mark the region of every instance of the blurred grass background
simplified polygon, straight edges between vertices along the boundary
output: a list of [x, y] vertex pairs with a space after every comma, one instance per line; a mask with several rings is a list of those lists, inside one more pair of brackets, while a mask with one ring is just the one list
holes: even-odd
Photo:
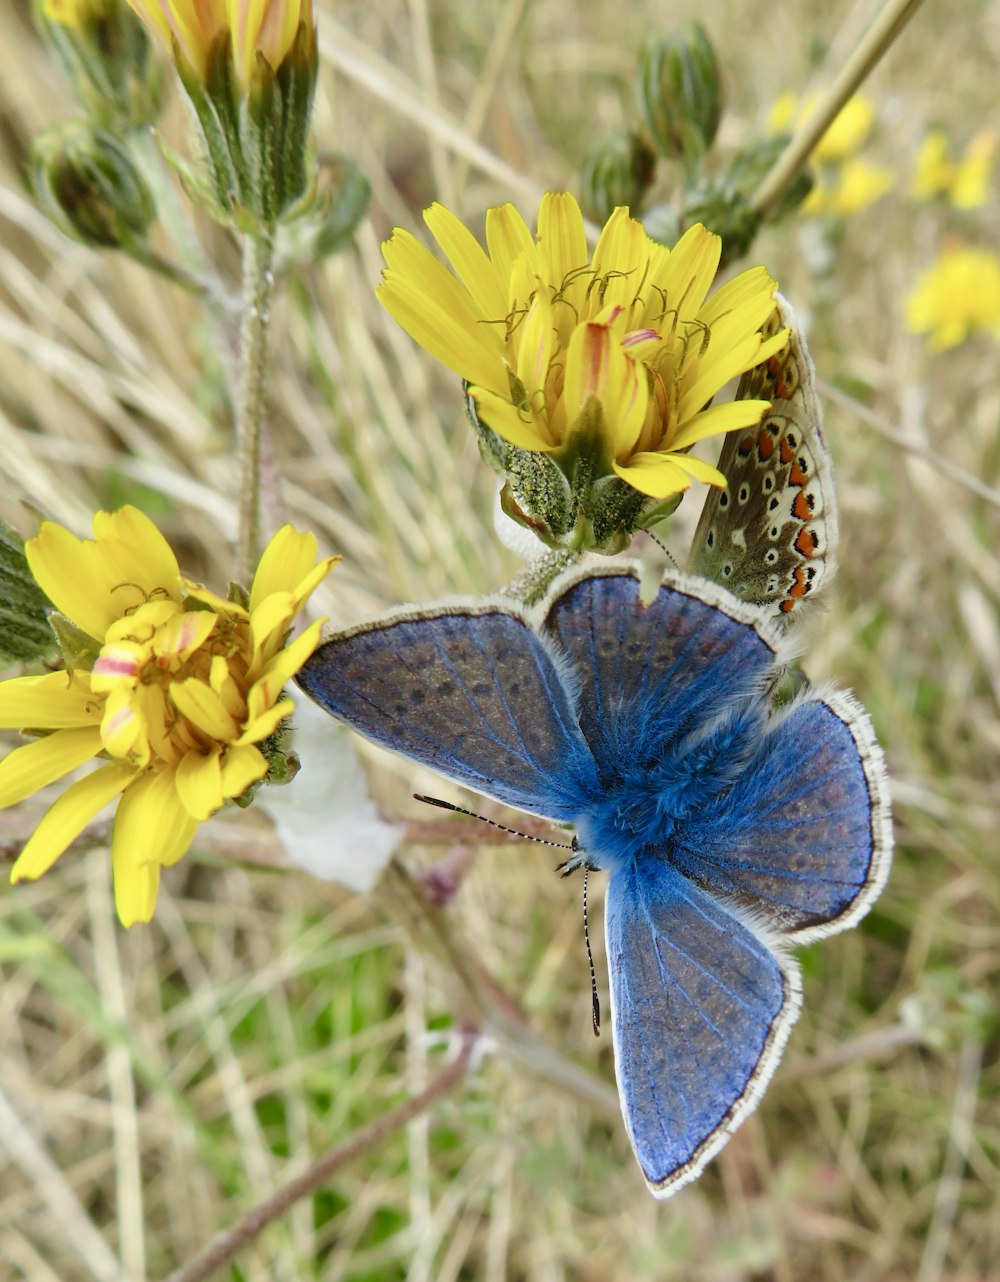
[[[834, 228], [799, 218], [763, 234], [754, 249], [808, 322], [825, 401], [841, 504], [840, 572], [808, 646], [807, 671], [854, 687], [873, 715], [893, 776], [898, 854], [887, 890], [861, 928], [804, 951], [805, 1010], [762, 1106], [697, 1183], [662, 1205], [647, 1195], [620, 1122], [498, 1050], [432, 1111], [352, 1165], [255, 1242], [222, 1277], [243, 1280], [580, 1280], [978, 1282], [1000, 1276], [1000, 1072], [995, 1014], [1000, 963], [1000, 522], [1000, 365], [988, 336], [938, 356], [902, 329], [903, 299], [920, 271], [949, 239], [998, 244], [998, 201], [969, 214], [908, 198], [911, 163], [927, 127], [941, 124], [958, 147], [996, 114], [1000, 3], [926, 4], [867, 87], [879, 117], [864, 154], [898, 173], [889, 196]], [[409, 944], [383, 889], [362, 897], [277, 869], [267, 822], [254, 812], [212, 820], [195, 852], [168, 875], [153, 925], [123, 932], [114, 920], [106, 848], [69, 853], [42, 881], [0, 894], [0, 1277], [38, 1282], [161, 1278], [311, 1158], [425, 1083], [441, 1058], [425, 1031], [452, 1023], [446, 975]], [[755, 137], [775, 96], [828, 81], [873, 17], [876, 3], [633, 3], [395, 0], [376, 5], [344, 2], [319, 11], [324, 61], [316, 118], [320, 150], [346, 150], [370, 177], [375, 199], [353, 247], [281, 293], [274, 323], [273, 452], [287, 514], [345, 557], [318, 605], [340, 623], [392, 602], [493, 589], [517, 568], [492, 534], [493, 477], [479, 459], [453, 379], [424, 358], [375, 303], [380, 241], [395, 223], [418, 229], [420, 208], [438, 197], [478, 228], [485, 206], [514, 198], [531, 220], [538, 191], [571, 187], [590, 136], [632, 121], [631, 72], [643, 37], [694, 16], [715, 36], [729, 80], [724, 144]], [[56, 234], [24, 196], [23, 165], [31, 136], [75, 107], [33, 31], [21, 0], [3, 0], [0, 100], [0, 512], [31, 533], [24, 502], [83, 531], [95, 507], [137, 501], [159, 520], [191, 575], [225, 583], [234, 515], [221, 358], [192, 299], [119, 255], [95, 255]], [[457, 939], [524, 1008], [539, 1040], [612, 1084], [611, 1038], [592, 1038], [577, 886], [554, 878], [546, 855], [527, 844], [482, 847], [448, 916]], [[414, 814], [410, 769], [369, 752], [374, 790], [389, 814]], [[42, 810], [38, 800], [0, 818], [0, 849], [11, 860]], [[675, 550], [681, 558], [700, 503], [693, 493], [678, 513]], [[936, 454], [993, 488], [984, 496], [935, 467]], [[218, 233], [203, 227], [206, 244], [231, 274], [238, 257]], [[185, 140], [184, 108], [174, 100], [163, 130], [176, 146]], [[457, 853], [441, 845], [403, 851], [412, 866]]]

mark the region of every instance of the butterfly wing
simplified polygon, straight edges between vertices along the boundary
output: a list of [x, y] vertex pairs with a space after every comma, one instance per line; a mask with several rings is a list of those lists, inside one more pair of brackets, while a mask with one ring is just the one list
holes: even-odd
[[802, 943], [856, 924], [878, 896], [888, 874], [892, 842], [888, 784], [882, 757], [866, 713], [849, 694], [799, 700], [767, 730], [746, 769], [715, 805], [680, 827], [671, 842], [670, 862], [702, 887], [766, 919], [772, 928]]
[[724, 585], [743, 600], [767, 606], [782, 618], [801, 608], [806, 598], [814, 598], [835, 570], [838, 521], [830, 455], [823, 435], [812, 361], [790, 304], [778, 294], [772, 331], [790, 326], [789, 342], [782, 351], [742, 376], [736, 399], [770, 399], [772, 407], [756, 428], [727, 434], [717, 465], [729, 481], [727, 489], [710, 489], [693, 539], [689, 570]]
[[566, 666], [519, 612], [499, 605], [445, 606], [418, 613], [400, 613], [337, 635], [320, 646], [300, 671], [297, 681], [317, 703], [380, 745], [421, 762], [467, 786], [520, 809], [560, 820], [572, 820], [595, 785], [594, 763], [577, 724], [573, 692], [564, 676]]
[[666, 746], [689, 733], [762, 682], [773, 666], [778, 633], [757, 608], [742, 605], [726, 592], [704, 581], [670, 575], [648, 605], [641, 601], [635, 567], [617, 565], [601, 572], [586, 572], [561, 582], [545, 616], [545, 630], [568, 656], [580, 683], [580, 724], [598, 762], [612, 768], [621, 761], [656, 762]]
[[647, 1182], [656, 1195], [664, 1198], [694, 1179], [756, 1105], [778, 1061], [800, 1003], [799, 973], [793, 960], [774, 951], [765, 938], [661, 860], [649, 857], [615, 869], [608, 884], [606, 930], [617, 1079], [628, 1133]]

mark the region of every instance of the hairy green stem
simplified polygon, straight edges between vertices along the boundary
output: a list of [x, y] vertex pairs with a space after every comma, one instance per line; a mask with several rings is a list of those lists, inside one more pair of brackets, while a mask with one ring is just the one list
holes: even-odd
[[239, 465], [239, 524], [236, 578], [248, 585], [260, 553], [261, 444], [264, 425], [271, 301], [273, 292], [273, 270], [274, 242], [273, 233], [263, 231], [255, 235], [247, 235], [244, 242], [242, 321], [240, 335], [240, 385], [236, 424]]
[[798, 175], [805, 167], [813, 150], [840, 111], [891, 46], [906, 24], [920, 6], [922, 0], [888, 0], [880, 14], [839, 73], [819, 104], [795, 135], [762, 182], [752, 199], [752, 207], [764, 218], [774, 209]]

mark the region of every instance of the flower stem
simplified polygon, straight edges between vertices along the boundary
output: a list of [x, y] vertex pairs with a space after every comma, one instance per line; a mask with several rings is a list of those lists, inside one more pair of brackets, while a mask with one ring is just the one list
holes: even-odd
[[812, 152], [834, 119], [889, 48], [923, 0], [888, 0], [878, 17], [845, 64], [822, 100], [797, 132], [762, 182], [751, 201], [753, 208], [764, 217], [774, 209], [808, 161]]
[[245, 237], [243, 261], [243, 299], [240, 338], [240, 388], [237, 409], [237, 447], [239, 458], [239, 524], [236, 577], [241, 583], [248, 584], [260, 553], [261, 446], [264, 423], [271, 299], [273, 291], [273, 270], [274, 241], [272, 232], [263, 231]]
[[304, 1171], [259, 1204], [231, 1229], [220, 1235], [195, 1257], [168, 1277], [167, 1282], [203, 1282], [232, 1260], [241, 1249], [256, 1239], [266, 1227], [288, 1211], [295, 1202], [322, 1187], [343, 1167], [380, 1143], [389, 1135], [402, 1128], [455, 1086], [467, 1072], [476, 1042], [476, 1034], [466, 1031], [457, 1055], [422, 1091], [361, 1128], [341, 1144], [326, 1153]]

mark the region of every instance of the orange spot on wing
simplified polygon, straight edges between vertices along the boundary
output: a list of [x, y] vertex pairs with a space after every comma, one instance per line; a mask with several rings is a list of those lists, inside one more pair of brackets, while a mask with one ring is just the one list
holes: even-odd
[[810, 588], [805, 572], [803, 567], [796, 567], [793, 573], [793, 584], [789, 591], [789, 596], [796, 599], [801, 599], [806, 595]]
[[744, 458], [748, 457], [753, 448], [754, 442], [753, 437], [748, 435], [741, 439], [737, 448], [740, 456]]
[[800, 486], [807, 484], [808, 477], [806, 473], [800, 465], [800, 461], [796, 458], [793, 463], [789, 476], [789, 485]]
[[782, 436], [779, 445], [779, 455], [780, 459], [783, 464], [788, 464], [792, 462], [795, 456], [793, 450], [789, 444], [786, 437]]
[[774, 449], [774, 441], [768, 432], [763, 428], [758, 435], [757, 443], [758, 455], [762, 462], [768, 461], [772, 456]]
[[808, 498], [805, 492], [800, 490], [796, 495], [792, 505], [792, 513], [799, 521], [806, 521], [810, 518], [811, 510]]
[[[800, 554], [806, 557], [811, 557], [818, 550], [818, 541], [814, 533], [807, 528], [803, 528], [800, 532], [795, 540], [793, 545]], [[795, 572], [797, 576], [801, 571], [801, 566]]]

